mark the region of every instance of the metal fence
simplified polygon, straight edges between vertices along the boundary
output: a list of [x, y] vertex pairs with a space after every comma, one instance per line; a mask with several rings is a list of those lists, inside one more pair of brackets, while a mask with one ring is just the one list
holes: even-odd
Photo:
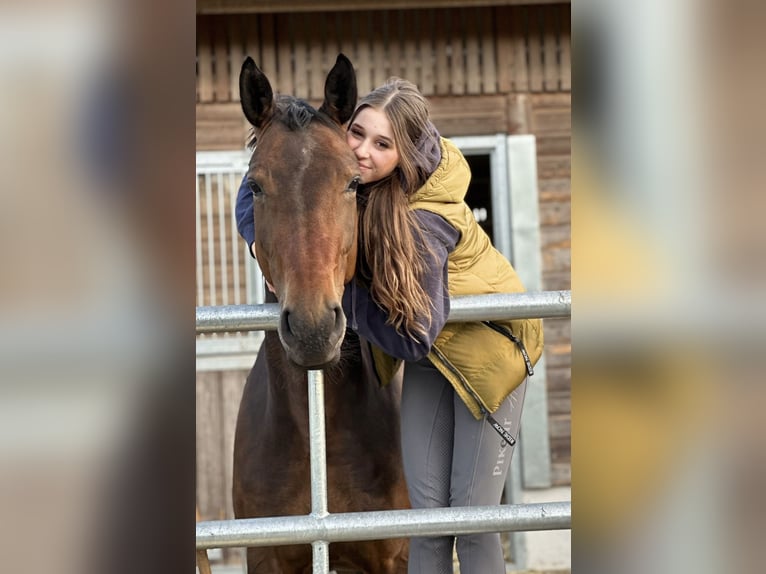
[[[264, 546], [311, 543], [313, 548], [313, 574], [329, 573], [329, 546], [331, 542], [381, 539], [416, 536], [565, 529], [571, 528], [571, 502], [430, 509], [418, 509], [329, 514], [327, 506], [324, 394], [322, 371], [310, 371], [308, 379], [312, 510], [310, 515], [198, 522], [196, 529], [196, 548], [202, 552], [212, 548]], [[449, 322], [506, 319], [568, 317], [571, 313], [571, 291], [549, 291], [518, 294], [499, 294], [456, 297], [451, 300]], [[279, 318], [278, 304], [197, 307], [196, 315], [197, 333], [276, 329]]]

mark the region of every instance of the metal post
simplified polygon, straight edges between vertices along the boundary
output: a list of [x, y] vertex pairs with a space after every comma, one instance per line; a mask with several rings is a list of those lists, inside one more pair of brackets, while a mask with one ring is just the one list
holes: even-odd
[[[323, 372], [319, 370], [308, 371], [309, 425], [310, 455], [311, 487], [312, 510], [310, 515], [321, 520], [328, 515], [328, 505], [326, 459], [326, 445]], [[313, 553], [313, 574], [329, 574], [329, 546], [327, 542], [319, 540], [312, 543]]]

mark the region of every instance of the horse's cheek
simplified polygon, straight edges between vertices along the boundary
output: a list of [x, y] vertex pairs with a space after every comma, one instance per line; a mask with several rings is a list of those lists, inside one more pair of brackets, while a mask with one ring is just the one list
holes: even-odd
[[344, 280], [344, 284], [349, 283], [352, 279], [355, 272], [356, 265], [357, 249], [357, 243], [355, 239], [346, 259], [346, 266]]

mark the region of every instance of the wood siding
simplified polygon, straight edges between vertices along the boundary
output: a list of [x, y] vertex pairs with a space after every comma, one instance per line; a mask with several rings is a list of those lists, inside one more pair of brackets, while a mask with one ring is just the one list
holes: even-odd
[[[571, 94], [532, 94], [529, 102], [530, 132], [536, 134], [537, 150], [541, 244], [543, 262], [543, 290], [571, 290], [571, 189], [570, 185], [571, 165]], [[567, 319], [546, 319], [544, 323], [548, 410], [552, 482], [558, 485], [571, 483], [571, 321]]]
[[423, 10], [386, 10], [362, 12], [336, 12], [197, 16], [197, 101], [203, 103], [238, 101], [237, 79], [244, 56], [251, 56], [273, 81], [275, 90], [311, 100], [322, 99], [324, 78], [341, 50], [355, 63], [360, 94], [366, 93], [392, 75], [402, 76], [417, 84], [425, 95], [450, 95], [570, 91], [569, 4], [540, 6], [508, 6]]

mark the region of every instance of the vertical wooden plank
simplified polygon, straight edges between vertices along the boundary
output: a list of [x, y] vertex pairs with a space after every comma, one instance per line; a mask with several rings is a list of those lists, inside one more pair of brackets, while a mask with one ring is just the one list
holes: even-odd
[[293, 52], [295, 72], [295, 80], [294, 93], [297, 97], [308, 99], [310, 90], [309, 88], [308, 65], [309, 52], [307, 42], [307, 33], [306, 26], [310, 23], [306, 22], [307, 14], [303, 13], [297, 13], [293, 15], [293, 37], [294, 45]]
[[511, 21], [512, 15], [511, 8], [507, 6], [494, 8], [494, 24], [497, 61], [497, 87], [500, 93], [506, 93], [511, 92], [512, 88], [513, 49], [511, 31], [512, 24]]
[[[372, 89], [381, 86], [389, 74], [386, 60], [387, 36], [384, 32], [386, 29], [387, 20], [385, 12], [379, 11], [375, 11], [372, 15], [373, 39], [372, 49], [373, 53], [372, 78]], [[366, 95], [360, 91], [360, 96]]]
[[540, 92], [543, 88], [543, 41], [542, 18], [542, 11], [539, 6], [530, 8], [528, 28], [529, 32], [528, 41], [529, 65], [529, 89], [533, 92]]
[[464, 38], [465, 17], [466, 19], [465, 9], [461, 9], [453, 12], [449, 39], [451, 48], [450, 71], [451, 69], [451, 93], [457, 95], [461, 95], [465, 93], [465, 61]]
[[234, 518], [231, 490], [230, 486], [233, 482], [233, 456], [236, 422], [247, 373], [246, 371], [226, 371], [221, 373], [221, 429], [220, 429], [223, 447], [223, 471], [225, 484], [229, 486], [226, 490], [225, 495], [226, 512], [225, 519]]
[[244, 60], [245, 42], [245, 37], [243, 27], [243, 19], [237, 17], [229, 16], [226, 20], [228, 30], [230, 71], [229, 78], [229, 91], [231, 101], [239, 101], [239, 73]]
[[294, 83], [292, 53], [292, 22], [295, 14], [276, 14], [276, 21], [277, 73], [278, 78], [279, 92], [283, 94], [294, 95]]
[[196, 443], [197, 504], [203, 520], [216, 520], [220, 518], [221, 509], [225, 507], [225, 492], [223, 469], [223, 457], [220, 432], [221, 424], [221, 409], [219, 387], [216, 373], [196, 373], [196, 423], [195, 427]]
[[467, 93], [472, 94], [479, 94], [481, 91], [482, 77], [482, 69], [480, 63], [479, 49], [480, 45], [478, 21], [478, 8], [467, 8], [464, 13], [465, 31], [466, 59], [466, 83]]
[[481, 62], [482, 76], [482, 93], [489, 94], [493, 94], [497, 92], [497, 82], [496, 43], [493, 25], [492, 21], [493, 11], [491, 7], [479, 9], [480, 25], [480, 39], [481, 47], [480, 52], [482, 60]]
[[340, 51], [347, 56], [356, 67], [357, 63], [355, 40], [355, 36], [357, 31], [358, 13], [354, 12], [345, 11], [340, 13], [339, 18], [339, 25], [338, 34], [340, 42]]
[[327, 74], [334, 64], [340, 49], [340, 38], [338, 30], [338, 16], [337, 12], [329, 12], [325, 14], [325, 26], [326, 30], [324, 55], [323, 76]]
[[274, 14], [262, 14], [260, 19], [261, 53], [262, 64], [259, 64], [260, 69], [268, 76], [274, 90], [279, 90], [276, 55], [275, 26]]
[[214, 98], [213, 77], [212, 50], [209, 25], [210, 21], [209, 17], [201, 16], [197, 16], [198, 52], [197, 62], [198, 70], [198, 85], [199, 101], [203, 103], [212, 102]]
[[355, 65], [357, 69], [357, 86], [359, 95], [365, 95], [372, 90], [373, 59], [371, 45], [371, 39], [373, 35], [372, 26], [372, 17], [370, 13], [365, 11], [358, 14], [359, 20], [357, 26], [357, 48]]
[[402, 10], [396, 10], [388, 12], [387, 31], [388, 36], [389, 72], [389, 76], [402, 76], [403, 72], [402, 64], [401, 35], [401, 28]]
[[251, 56], [261, 69], [263, 64], [261, 53], [261, 16], [257, 14], [248, 14], [250, 15], [236, 16], [234, 20], [243, 20], [245, 41], [245, 56]]
[[450, 76], [448, 62], [448, 49], [450, 20], [448, 11], [444, 9], [436, 9], [435, 14], [434, 49], [435, 69], [435, 92], [439, 95], [448, 95], [450, 92]]
[[422, 93], [426, 96], [434, 95], [435, 89], [435, 66], [433, 45], [434, 39], [434, 10], [422, 10], [420, 18], [420, 30], [418, 36], [418, 50], [420, 55], [421, 71], [421, 81], [420, 88]]
[[403, 53], [404, 63], [402, 75], [404, 78], [415, 84], [420, 88], [420, 64], [417, 49], [418, 44], [417, 37], [419, 35], [418, 22], [419, 11], [415, 10], [408, 10], [403, 13]]
[[526, 39], [528, 12], [526, 5], [513, 8], [512, 27], [513, 61], [513, 76], [514, 88], [516, 92], [525, 92], [529, 91], [529, 77], [527, 65], [527, 44]]
[[560, 7], [559, 27], [560, 58], [561, 62], [561, 89], [567, 91], [571, 91], [571, 5], [567, 4]]
[[559, 91], [560, 70], [558, 50], [558, 40], [557, 33], [559, 26], [559, 6], [555, 5], [547, 5], [542, 8], [542, 15], [544, 20], [543, 33], [543, 39], [544, 45], [543, 50], [544, 72], [544, 89], [547, 91]]
[[305, 14], [306, 22], [305, 21], [309, 47], [309, 56], [308, 71], [310, 78], [309, 99], [323, 100], [323, 94], [325, 74], [323, 72], [323, 68], [322, 39], [321, 34], [322, 26], [316, 15], [308, 13]]
[[215, 102], [226, 102], [230, 101], [229, 86], [229, 65], [228, 40], [226, 30], [225, 16], [214, 16], [213, 21], [214, 28], [213, 33], [214, 52], [215, 96]]

